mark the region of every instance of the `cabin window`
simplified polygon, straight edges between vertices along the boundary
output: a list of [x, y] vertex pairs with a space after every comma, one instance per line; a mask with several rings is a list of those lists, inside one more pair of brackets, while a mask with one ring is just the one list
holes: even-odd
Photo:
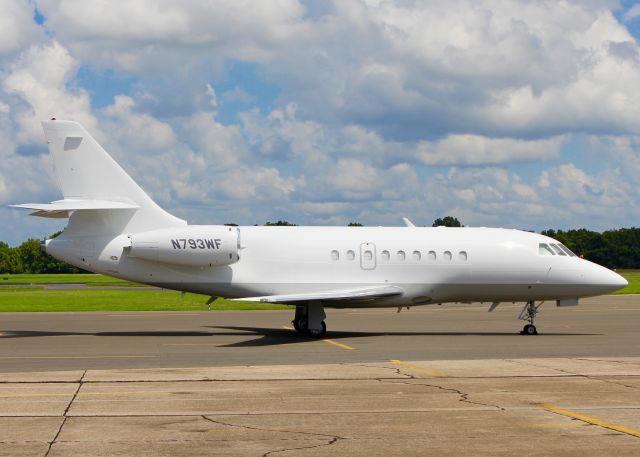
[[390, 259], [390, 255], [389, 251], [385, 250], [384, 249], [381, 253], [381, 256], [382, 260], [387, 261], [391, 260]]
[[334, 261], [338, 261], [339, 259], [339, 252], [336, 250], [332, 250], [331, 253], [331, 259]]
[[355, 254], [353, 250], [348, 250], [346, 254], [347, 260], [353, 261], [355, 258]]
[[416, 251], [418, 250], [414, 251], [413, 250], [412, 257], [414, 261], [420, 261], [421, 259], [421, 255], [420, 251]]
[[565, 256], [567, 255], [558, 245], [551, 243], [549, 244], [558, 255]]
[[549, 256], [550, 255], [555, 255], [554, 251], [548, 245], [544, 243], [540, 243], [539, 246], [539, 255]]
[[373, 255], [371, 250], [365, 250], [363, 256], [365, 261], [372, 261], [373, 259]]
[[397, 254], [397, 259], [400, 261], [404, 261], [405, 259], [405, 252], [403, 251], [398, 251]]
[[428, 254], [428, 260], [431, 261], [435, 261], [437, 257], [435, 251], [429, 251]]
[[558, 246], [563, 250], [570, 256], [572, 257], [576, 257], [576, 254], [574, 253], [564, 245], [560, 243], [558, 243]]
[[450, 251], [445, 251], [444, 254], [444, 259], [448, 261], [451, 261], [452, 259], [452, 255]]
[[460, 261], [467, 261], [467, 255], [466, 251], [460, 251], [458, 257]]

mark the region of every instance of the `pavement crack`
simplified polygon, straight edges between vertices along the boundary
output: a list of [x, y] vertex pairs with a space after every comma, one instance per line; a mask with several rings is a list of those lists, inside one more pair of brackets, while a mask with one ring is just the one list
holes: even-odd
[[43, 457], [48, 457], [51, 451], [53, 444], [55, 444], [63, 428], [66, 423], [68, 417], [68, 413], [77, 396], [79, 392], [82, 387], [84, 378], [87, 372], [85, 369], [82, 375], [78, 382], [78, 386], [71, 399], [65, 409], [63, 413], [63, 419], [57, 432], [52, 441], [48, 442], [48, 447]]
[[628, 365], [637, 366], [637, 362], [631, 361], [620, 360], [608, 359], [609, 360], [594, 358], [585, 357], [581, 358], [575, 358], [572, 360], [584, 361], [593, 362], [614, 363]]
[[[474, 401], [468, 398], [470, 394], [462, 392], [461, 390], [449, 387], [444, 387], [436, 384], [418, 383], [412, 383], [394, 380], [382, 379], [378, 379], [379, 382], [385, 382], [395, 384], [402, 384], [412, 386], [420, 386], [434, 388], [459, 395], [459, 401], [465, 403], [477, 405], [491, 408], [495, 408], [501, 411], [506, 411], [506, 409], [498, 405], [491, 404]], [[415, 378], [418, 379], [424, 379], [422, 378]]]
[[269, 451], [264, 453], [262, 457], [266, 457], [274, 454], [279, 453], [298, 450], [310, 449], [322, 447], [330, 446], [337, 442], [341, 438], [335, 437], [326, 443], [321, 443], [316, 445], [299, 447], [288, 448], [277, 450]]
[[[402, 367], [386, 366], [377, 365], [373, 365], [354, 363], [349, 363], [348, 366], [356, 366], [368, 368], [379, 368], [387, 370], [391, 370], [395, 375], [402, 376], [407, 379], [418, 379], [413, 375], [402, 372]], [[378, 378], [381, 379], [387, 379], [385, 378]], [[389, 378], [392, 379], [397, 379], [395, 378]]]
[[613, 380], [609, 379], [604, 379], [597, 376], [586, 376], [587, 379], [589, 379], [620, 386], [631, 389], [636, 390], [639, 388], [636, 386], [625, 384], [621, 382], [617, 382]]
[[575, 376], [585, 376], [579, 373], [572, 372], [559, 368], [536, 364], [528, 360], [524, 363], [518, 359], [504, 359], [510, 362], [522, 365], [529, 367], [533, 367], [545, 369], [552, 370], [568, 375]]
[[296, 430], [276, 429], [272, 429], [238, 424], [234, 424], [214, 419], [205, 415], [201, 415], [202, 418], [210, 422], [220, 425], [256, 431], [270, 432], [287, 433], [303, 435], [314, 437], [318, 439], [329, 439], [328, 442], [307, 446], [296, 447], [269, 451], [262, 455], [266, 457], [277, 453], [296, 450], [309, 449], [327, 446], [330, 446], [338, 441], [348, 439], [337, 435], [319, 433], [315, 432], [309, 432]]

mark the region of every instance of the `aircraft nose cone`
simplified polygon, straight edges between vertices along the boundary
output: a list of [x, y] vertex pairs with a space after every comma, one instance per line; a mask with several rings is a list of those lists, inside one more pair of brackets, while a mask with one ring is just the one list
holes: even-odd
[[602, 288], [603, 292], [601, 293], [608, 293], [616, 291], [628, 286], [628, 281], [623, 277], [617, 273], [613, 271], [606, 268], [600, 266], [596, 266], [597, 268], [596, 276], [598, 285]]

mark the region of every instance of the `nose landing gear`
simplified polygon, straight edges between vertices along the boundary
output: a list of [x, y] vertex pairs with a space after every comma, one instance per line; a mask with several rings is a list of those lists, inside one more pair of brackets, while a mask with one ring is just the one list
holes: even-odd
[[530, 301], [525, 304], [517, 319], [530, 322], [524, 326], [520, 334], [525, 335], [537, 335], [538, 333], [535, 325], [534, 324], [534, 319], [538, 312], [538, 308], [545, 302], [541, 302], [536, 305], [534, 301]]

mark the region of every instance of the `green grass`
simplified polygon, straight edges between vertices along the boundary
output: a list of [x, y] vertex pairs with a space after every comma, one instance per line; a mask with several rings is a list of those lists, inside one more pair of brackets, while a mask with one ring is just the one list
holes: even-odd
[[[80, 289], [76, 290], [47, 290], [42, 287], [8, 287], [0, 287], [0, 312], [58, 312], [63, 311], [72, 312], [95, 311], [204, 311], [208, 309], [206, 303], [208, 296], [188, 293], [183, 296], [178, 292], [167, 291], [95, 290]], [[212, 310], [218, 311], [229, 310], [274, 309], [288, 309], [283, 305], [267, 305], [249, 302], [237, 302], [221, 299], [217, 299], [212, 305]]]
[[[57, 290], [45, 289], [44, 283], [85, 283], [91, 286], [137, 286], [141, 285], [101, 275], [80, 275], [0, 275], [0, 281], [7, 285], [0, 286], [0, 312], [58, 312], [63, 311], [72, 312], [95, 311], [203, 311], [208, 309], [206, 303], [208, 296], [188, 293], [183, 296], [178, 292], [170, 291], [122, 290], [93, 290], [89, 289], [67, 290]], [[291, 307], [283, 305], [270, 305], [248, 302], [237, 302], [218, 298], [212, 305], [212, 310], [221, 311], [225, 310], [286, 309]], [[640, 294], [640, 270], [621, 270], [617, 271], [629, 281], [629, 286], [615, 294]], [[30, 284], [29, 286], [19, 286], [20, 282]]]
[[0, 276], [0, 284], [29, 284], [66, 283], [85, 283], [90, 286], [125, 286], [129, 287], [138, 286], [145, 286], [141, 284], [98, 274], [16, 274], [14, 275], [6, 274]]
[[627, 287], [615, 293], [616, 294], [640, 294], [640, 270], [618, 270], [617, 272], [626, 279], [630, 283]]
[[[59, 284], [82, 283], [92, 286], [136, 287], [145, 285], [96, 274], [46, 274], [42, 275], [21, 274], [17, 275], [0, 275], [0, 312], [58, 312], [63, 311], [72, 312], [95, 311], [201, 311], [209, 309], [206, 304], [209, 296], [189, 293], [183, 295], [174, 291], [116, 290], [95, 290], [87, 289], [65, 290], [45, 289], [45, 284]], [[284, 305], [268, 305], [252, 302], [237, 302], [218, 298], [211, 306], [212, 310], [289, 309]], [[18, 284], [30, 284], [26, 286]]]

